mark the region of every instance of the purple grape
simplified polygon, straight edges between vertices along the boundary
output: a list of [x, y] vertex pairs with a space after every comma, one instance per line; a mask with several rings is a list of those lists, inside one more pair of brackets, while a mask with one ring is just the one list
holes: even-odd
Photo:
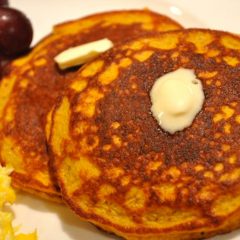
[[0, 0], [0, 6], [8, 6], [9, 2], [8, 4], [8, 0]]
[[31, 43], [33, 35], [33, 31], [32, 26], [28, 18], [21, 12], [15, 9], [10, 8], [6, 7], [0, 7], [0, 54], [3, 54], [9, 56], [15, 56], [21, 53], [22, 53], [28, 49]]
[[12, 59], [7, 58], [3, 56], [0, 56], [0, 81], [1, 79], [1, 78], [3, 75], [6, 69], [6, 67], [11, 60]]

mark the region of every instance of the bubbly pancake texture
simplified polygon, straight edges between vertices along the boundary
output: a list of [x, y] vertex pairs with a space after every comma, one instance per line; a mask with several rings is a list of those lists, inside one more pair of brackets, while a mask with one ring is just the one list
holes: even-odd
[[[238, 228], [240, 224], [240, 140], [239, 136], [240, 128], [240, 38], [228, 33], [206, 30], [190, 29], [183, 31], [176, 31], [138, 39], [112, 49], [81, 69], [69, 85], [65, 94], [54, 110], [53, 117], [52, 134], [50, 139], [51, 149], [54, 158], [53, 165], [64, 199], [75, 212], [82, 218], [128, 239], [201, 239]], [[161, 129], [150, 111], [151, 105], [149, 93], [156, 79], [179, 68], [193, 69], [198, 79], [202, 81], [205, 98], [203, 107], [191, 126], [184, 130], [171, 135]], [[99, 69], [90, 75], [91, 69]]]
[[[136, 37], [150, 33], [172, 30], [181, 28], [179, 24], [166, 17], [147, 10], [120, 11], [97, 14], [81, 19], [69, 22], [55, 26], [52, 33], [44, 39], [32, 50], [30, 54], [13, 62], [10, 68], [10, 74], [3, 79], [0, 84], [0, 154], [1, 158], [0, 162], [4, 164], [11, 164], [15, 170], [13, 174], [13, 184], [17, 187], [53, 199], [59, 195], [49, 173], [48, 164], [49, 159], [46, 142], [45, 129], [49, 134], [49, 126], [46, 124], [47, 118], [50, 118], [50, 112], [58, 96], [64, 88], [69, 79], [75, 75], [75, 71], [60, 71], [57, 67], [54, 61], [54, 57], [67, 48], [93, 41], [104, 38], [108, 38], [115, 43], [126, 40], [131, 37]], [[99, 65], [94, 65], [89, 75], [98, 70]], [[79, 84], [77, 87], [82, 88]]]

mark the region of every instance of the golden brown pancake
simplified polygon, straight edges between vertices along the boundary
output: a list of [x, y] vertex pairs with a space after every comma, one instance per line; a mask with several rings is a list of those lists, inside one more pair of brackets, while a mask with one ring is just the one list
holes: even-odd
[[48, 155], [45, 134], [45, 128], [48, 132], [49, 127], [46, 124], [46, 118], [61, 91], [70, 78], [75, 75], [75, 71], [60, 71], [57, 67], [53, 59], [57, 54], [70, 47], [104, 38], [108, 38], [115, 43], [146, 34], [171, 30], [180, 29], [180, 25], [169, 18], [147, 10], [135, 10], [133, 11], [120, 11], [97, 14], [81, 19], [65, 23], [55, 26], [52, 33], [44, 39], [34, 48], [30, 54], [13, 62], [10, 68], [10, 74], [5, 77], [1, 82], [0, 87], [0, 128], [1, 132], [0, 149], [1, 163], [6, 164], [11, 164], [15, 170], [13, 174], [13, 184], [17, 187], [38, 194], [49, 196], [52, 199], [59, 194], [49, 174], [48, 165]]
[[[53, 123], [50, 141], [52, 153], [54, 157], [53, 166], [65, 201], [81, 218], [127, 239], [162, 239], [166, 240], [199, 239], [230, 231], [240, 226], [240, 96], [240, 37], [224, 32], [196, 29], [189, 29], [140, 38], [112, 49], [83, 67], [69, 83], [65, 93], [53, 113]], [[151, 113], [150, 91], [157, 78], [180, 68], [192, 69], [202, 82], [205, 99], [202, 109], [189, 127], [172, 135], [162, 130]]]

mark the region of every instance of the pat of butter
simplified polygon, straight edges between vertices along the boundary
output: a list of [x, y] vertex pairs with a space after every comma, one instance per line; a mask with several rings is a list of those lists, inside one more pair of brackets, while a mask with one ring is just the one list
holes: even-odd
[[176, 131], [180, 131], [190, 126], [196, 116], [202, 108], [204, 100], [204, 95], [202, 85], [200, 80], [196, 78], [193, 70], [181, 68], [177, 70], [164, 75], [156, 80], [150, 92], [150, 96], [152, 104], [151, 110], [153, 115], [157, 120], [160, 126], [166, 131], [172, 134], [176, 132]]
[[105, 38], [97, 41], [91, 42], [75, 47], [70, 48], [64, 51], [57, 55], [54, 59], [58, 65], [60, 69], [65, 69], [71, 67], [77, 66], [87, 62], [95, 58], [95, 57], [111, 48], [112, 48], [113, 44], [109, 39]]

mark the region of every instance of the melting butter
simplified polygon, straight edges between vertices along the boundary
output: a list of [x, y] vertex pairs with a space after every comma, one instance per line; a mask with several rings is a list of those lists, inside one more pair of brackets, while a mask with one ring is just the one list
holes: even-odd
[[196, 77], [193, 70], [181, 68], [177, 70], [166, 74], [156, 80], [150, 92], [150, 96], [152, 104], [151, 108], [151, 112], [158, 122], [162, 129], [172, 134], [178, 131], [180, 131], [190, 126], [196, 116], [202, 108], [204, 100], [204, 95], [201, 81], [198, 79]]

